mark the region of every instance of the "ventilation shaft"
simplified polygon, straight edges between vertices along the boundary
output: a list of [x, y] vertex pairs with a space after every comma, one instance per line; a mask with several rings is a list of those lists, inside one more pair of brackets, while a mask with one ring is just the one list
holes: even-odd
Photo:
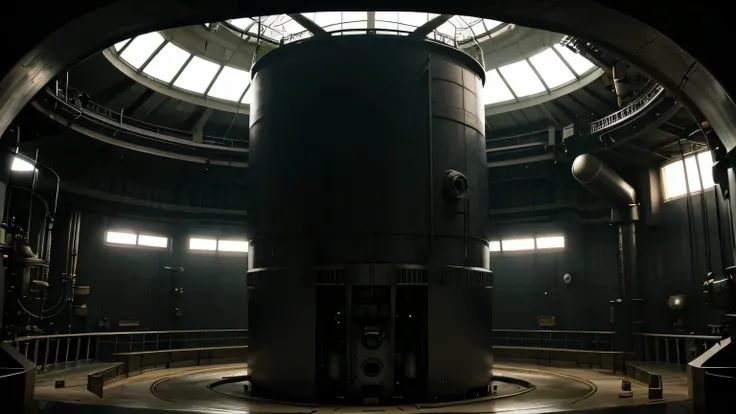
[[635, 224], [638, 219], [638, 209], [635, 190], [613, 170], [594, 156], [588, 154], [584, 154], [577, 157], [573, 162], [572, 171], [573, 176], [585, 187], [594, 194], [611, 205], [611, 222], [618, 225], [618, 246], [620, 278], [619, 283], [619, 297], [611, 301], [611, 321], [619, 337], [618, 347], [628, 349], [632, 346], [631, 334], [642, 330], [641, 311], [641, 300], [639, 296], [637, 270], [636, 228]]

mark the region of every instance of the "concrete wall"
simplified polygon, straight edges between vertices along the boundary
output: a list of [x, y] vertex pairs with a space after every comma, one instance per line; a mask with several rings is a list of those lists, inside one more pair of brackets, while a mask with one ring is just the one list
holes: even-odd
[[[491, 267], [494, 272], [494, 327], [498, 329], [538, 329], [536, 316], [556, 316], [557, 329], [584, 330], [609, 330], [608, 302], [616, 297], [618, 276], [617, 255], [617, 237], [615, 228], [585, 226], [569, 223], [552, 223], [524, 224], [505, 226], [495, 232], [493, 239], [525, 237], [537, 235], [562, 234], [566, 237], [566, 247], [562, 249], [491, 253]], [[572, 275], [572, 283], [565, 284], [562, 277], [567, 273]]]
[[[73, 323], [75, 331], [94, 330], [99, 318], [106, 317], [112, 330], [118, 330], [119, 319], [138, 319], [142, 330], [247, 328], [246, 281], [247, 253], [235, 253], [192, 251], [188, 250], [188, 238], [192, 235], [247, 239], [242, 227], [191, 222], [164, 221], [159, 219], [129, 218], [91, 213], [82, 213], [77, 284], [90, 286], [91, 293], [87, 299], [88, 313], [86, 317], [74, 316]], [[129, 229], [170, 236], [171, 249], [158, 249], [109, 245], [104, 242], [107, 229]], [[63, 267], [66, 231], [60, 231], [55, 241], [57, 264], [51, 276], [56, 278]], [[172, 274], [165, 266], [184, 268], [184, 272]], [[175, 285], [184, 289], [178, 300], [173, 292]], [[68, 325], [67, 315], [55, 323], [60, 327]], [[174, 310], [179, 307], [181, 316], [174, 316]]]

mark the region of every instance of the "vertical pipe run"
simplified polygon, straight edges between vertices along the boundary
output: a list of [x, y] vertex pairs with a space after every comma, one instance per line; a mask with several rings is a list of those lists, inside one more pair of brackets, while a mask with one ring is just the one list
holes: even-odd
[[696, 167], [700, 188], [701, 209], [701, 213], [703, 217], [703, 227], [707, 260], [707, 273], [712, 272], [712, 260], [710, 243], [709, 228], [708, 230], [709, 222], [705, 196], [705, 189], [703, 183], [701, 169], [698, 154], [694, 155], [696, 163]]
[[[731, 238], [732, 246], [736, 246], [736, 206], [734, 206], [734, 202], [736, 199], [733, 195], [736, 188], [736, 173], [733, 168], [728, 168], [727, 171], [728, 182], [729, 192], [730, 193], [728, 203], [729, 218], [729, 222], [731, 226]], [[733, 258], [735, 264], [736, 262], [736, 248], [733, 252]]]
[[684, 155], [682, 147], [682, 141], [678, 139], [678, 144], [685, 177], [686, 193], [686, 206], [688, 218], [689, 241], [690, 247], [691, 271], [691, 280], [695, 281], [696, 268], [694, 250], [693, 230], [692, 229], [693, 216], [691, 202], [691, 190], [689, 184], [689, 180], [687, 176], [687, 168], [686, 168]]
[[431, 54], [428, 54], [428, 61], [427, 73], [428, 77], [428, 149], [429, 179], [429, 241], [428, 258], [432, 257], [434, 237], [434, 190], [433, 167], [433, 135], [432, 122], [433, 116], [432, 93], [432, 81], [431, 58]]

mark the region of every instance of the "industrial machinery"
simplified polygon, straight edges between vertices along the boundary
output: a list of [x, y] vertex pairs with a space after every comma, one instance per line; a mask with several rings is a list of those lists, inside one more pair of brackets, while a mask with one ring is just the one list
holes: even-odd
[[610, 320], [612, 327], [617, 333], [617, 348], [625, 350], [632, 350], [632, 333], [642, 332], [642, 320], [641, 316], [642, 300], [639, 294], [639, 283], [637, 272], [636, 223], [639, 218], [639, 213], [635, 190], [611, 168], [594, 156], [589, 154], [584, 154], [577, 157], [573, 162], [572, 171], [573, 176], [586, 188], [611, 206], [611, 222], [618, 226], [619, 290], [616, 297], [610, 301]]
[[249, 175], [253, 197], [249, 209], [254, 235], [249, 248], [249, 365], [253, 394], [296, 401], [383, 403], [464, 399], [489, 394], [492, 362], [491, 329], [492, 276], [486, 228], [488, 193], [482, 96], [484, 70], [475, 59], [456, 49], [420, 38], [374, 35], [320, 36], [286, 45], [265, 55], [253, 66]]

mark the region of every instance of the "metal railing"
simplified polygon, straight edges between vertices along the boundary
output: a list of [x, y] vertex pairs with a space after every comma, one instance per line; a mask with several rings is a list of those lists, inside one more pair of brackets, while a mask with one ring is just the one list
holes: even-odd
[[87, 390], [91, 392], [100, 398], [103, 398], [105, 384], [114, 380], [125, 376], [126, 375], [124, 363], [120, 362], [115, 364], [112, 366], [104, 369], [93, 374], [88, 375]]
[[569, 349], [594, 350], [603, 351], [611, 351], [615, 350], [613, 340], [615, 333], [614, 331], [585, 331], [563, 330], [526, 330], [504, 329], [493, 329], [493, 339], [494, 345], [509, 346]]
[[635, 351], [638, 357], [644, 362], [667, 363], [681, 365], [685, 365], [693, 360], [723, 338], [718, 336], [698, 335], [662, 334], [656, 333], [642, 333], [634, 335], [635, 341]]
[[[80, 98], [73, 96], [65, 96], [62, 88], [46, 88], [46, 93], [60, 102], [65, 103], [78, 112], [82, 109], [100, 116], [110, 123], [106, 126], [111, 128], [116, 126], [122, 128], [127, 126], [150, 132], [151, 133], [161, 134], [186, 141], [194, 142], [194, 134], [193, 132], [147, 122], [124, 115], [124, 108], [120, 113], [91, 100], [86, 101], [84, 107], [74, 105], [75, 101]], [[227, 148], [242, 148], [247, 147], [248, 140], [209, 135], [202, 135], [203, 143], [209, 143]], [[131, 131], [124, 131], [127, 133], [134, 133]], [[79, 117], [84, 113], [78, 113]]]
[[102, 332], [19, 337], [12, 342], [14, 347], [43, 371], [59, 364], [75, 366], [84, 361], [110, 361], [114, 354], [122, 352], [133, 352], [226, 346], [247, 345], [248, 329], [226, 329], [224, 330], [179, 330], [157, 331]]

